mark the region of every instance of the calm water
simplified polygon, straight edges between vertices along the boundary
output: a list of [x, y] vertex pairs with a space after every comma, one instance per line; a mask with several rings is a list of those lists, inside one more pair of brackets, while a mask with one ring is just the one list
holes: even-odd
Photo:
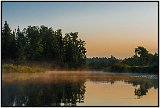
[[158, 76], [154, 75], [142, 74], [115, 74], [99, 72], [89, 72], [83, 71], [79, 72], [69, 71], [70, 72], [62, 71], [60, 72], [56, 71], [51, 72], [41, 73], [29, 73], [6, 73], [2, 75], [2, 106], [151, 106], [158, 106]]

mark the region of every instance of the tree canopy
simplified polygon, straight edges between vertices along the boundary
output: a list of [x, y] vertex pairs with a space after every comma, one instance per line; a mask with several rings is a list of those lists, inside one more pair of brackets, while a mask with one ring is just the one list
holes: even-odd
[[55, 31], [50, 27], [50, 28], [43, 25], [39, 27], [40, 26], [28, 26], [26, 29], [25, 27], [22, 31], [18, 26], [18, 29], [13, 31], [10, 29], [9, 25], [6, 20], [4, 26], [2, 29], [2, 61], [13, 60], [18, 62], [29, 61], [52, 61], [62, 67], [66, 66], [67, 67], [72, 68], [76, 68], [80, 67], [84, 65], [86, 61], [86, 54], [85, 41], [82, 40], [78, 38], [78, 32], [73, 32], [65, 34], [65, 36], [62, 36], [62, 31], [63, 30], [59, 29]]

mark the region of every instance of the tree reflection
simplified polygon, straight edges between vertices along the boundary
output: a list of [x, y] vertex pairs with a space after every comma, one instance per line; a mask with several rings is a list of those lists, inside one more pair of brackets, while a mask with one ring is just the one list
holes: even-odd
[[[43, 79], [39, 78], [30, 80], [26, 80], [8, 81], [3, 80], [2, 87], [2, 106], [77, 106], [78, 103], [83, 103], [84, 101], [84, 96], [86, 87], [85, 86], [85, 81], [88, 80], [92, 82], [104, 83], [113, 85], [118, 82], [116, 81], [121, 81], [126, 84], [130, 84], [128, 85], [131, 86], [136, 87], [130, 91], [129, 89], [128, 92], [134, 93], [137, 98], [140, 99], [146, 95], [151, 88], [157, 89], [158, 87], [158, 79], [136, 77], [134, 77], [119, 75], [106, 75], [97, 76], [99, 75], [89, 76], [78, 76], [76, 73], [76, 77], [67, 76], [63, 77], [62, 76], [57, 78], [51, 76], [50, 79], [48, 77]], [[118, 89], [115, 91], [120, 92]], [[104, 91], [99, 91], [99, 92], [103, 92]], [[102, 100], [98, 100], [96, 101], [100, 101]], [[67, 77], [66, 78], [66, 79], [63, 78]], [[98, 92], [94, 92], [96, 93], [98, 93]], [[84, 77], [82, 78], [79, 77]], [[94, 87], [93, 90], [94, 91]]]
[[139, 99], [143, 97], [145, 95], [147, 95], [149, 88], [150, 90], [153, 86], [155, 89], [159, 87], [157, 86], [158, 84], [157, 85], [158, 80], [156, 79], [149, 79], [147, 80], [140, 81], [140, 80], [131, 81], [127, 82], [130, 83], [134, 86], [140, 86], [137, 88], [135, 88], [134, 93], [137, 97], [137, 99]]
[[[129, 77], [131, 78], [127, 77], [125, 80], [125, 77], [121, 78], [117, 77], [117, 78], [113, 76], [110, 76], [110, 78], [102, 79], [97, 79], [95, 78], [91, 80], [95, 82], [96, 82], [98, 81], [104, 83], [110, 83], [112, 85], [118, 81], [122, 81], [128, 84], [130, 84], [135, 87], [136, 87], [133, 91], [135, 95], [136, 97], [137, 95], [137, 99], [139, 99], [143, 97], [145, 95], [147, 95], [149, 89], [151, 89], [153, 87], [155, 89], [159, 88], [158, 87], [158, 79], [141, 78], [137, 78]], [[137, 88], [138, 85], [140, 87], [138, 88]]]
[[140, 86], [140, 88], [136, 89], [135, 90], [135, 96], [136, 94], [138, 99], [140, 99], [144, 94], [145, 96], [148, 91], [149, 90], [144, 87], [144, 86]]
[[24, 83], [26, 82], [20, 83], [13, 83], [3, 84], [2, 89], [3, 89], [2, 98], [2, 106], [76, 106], [76, 103], [79, 103], [84, 102], [84, 98], [85, 88], [84, 81], [80, 81], [76, 82], [66, 81], [67, 82], [56, 83], [46, 84]]

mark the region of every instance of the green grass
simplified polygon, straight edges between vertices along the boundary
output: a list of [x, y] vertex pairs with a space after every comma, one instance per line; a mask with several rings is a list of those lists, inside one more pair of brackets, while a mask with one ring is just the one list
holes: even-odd
[[12, 72], [19, 72], [26, 73], [30, 72], [32, 73], [39, 72], [43, 72], [47, 70], [44, 68], [38, 67], [34, 66], [36, 67], [25, 66], [10, 64], [3, 64], [2, 67], [2, 71], [3, 73]]

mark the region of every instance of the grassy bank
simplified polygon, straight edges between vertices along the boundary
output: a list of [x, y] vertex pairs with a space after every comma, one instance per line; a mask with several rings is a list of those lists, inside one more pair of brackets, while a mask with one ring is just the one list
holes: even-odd
[[3, 73], [12, 72], [20, 72], [24, 73], [25, 71], [25, 73], [29, 72], [33, 73], [38, 72], [43, 72], [47, 70], [48, 69], [40, 67], [34, 66], [35, 67], [27, 66], [20, 65], [8, 64], [3, 64], [2, 67], [2, 71]]
[[[95, 70], [99, 71], [110, 72], [125, 73], [125, 72], [128, 73], [145, 73], [158, 74], [158, 66], [129, 66], [125, 64], [116, 64], [108, 67], [104, 67], [99, 69], [94, 68], [90, 68], [76, 69], [78, 70], [82, 70], [80, 71], [86, 70], [84, 71], [88, 70], [92, 70], [96, 71]], [[35, 64], [25, 65], [17, 65], [9, 63], [10, 64], [2, 64], [2, 72], [5, 73], [12, 72], [27, 73], [31, 73], [44, 72], [50, 70], [66, 70], [71, 71], [69, 70], [73, 70], [75, 69], [60, 68], [56, 68], [56, 66], [52, 67], [54, 66], [50, 66], [47, 64], [43, 64], [43, 63], [40, 65]]]
[[77, 70], [75, 71], [79, 70], [77, 71], [90, 70], [86, 68], [73, 69], [75, 68], [72, 69], [72, 68], [63, 67], [63, 68], [59, 66], [52, 63], [42, 62], [41, 63], [35, 62], [28, 62], [30, 63], [26, 63], [22, 64], [24, 63], [17, 65], [19, 64], [13, 63], [8, 63], [2, 64], [2, 73], [18, 72], [19, 73], [35, 73], [39, 72], [52, 71], [73, 71]]
[[116, 64], [114, 65], [113, 65], [103, 69], [105, 71], [116, 72], [120, 73], [121, 72], [136, 73], [145, 73], [158, 74], [158, 66], [130, 66], [123, 64]]

